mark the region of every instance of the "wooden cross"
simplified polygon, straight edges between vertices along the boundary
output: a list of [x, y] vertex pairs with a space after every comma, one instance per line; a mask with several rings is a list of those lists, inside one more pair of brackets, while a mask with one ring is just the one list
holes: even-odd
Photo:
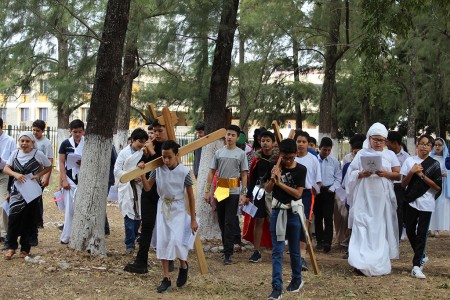
[[[320, 272], [319, 271], [318, 265], [313, 247], [313, 246], [309, 233], [309, 223], [308, 226], [305, 223], [304, 218], [300, 218], [302, 222], [303, 231], [306, 237], [307, 246], [307, 250], [310, 256], [310, 258], [312, 262], [314, 272], [316, 275]], [[282, 140], [280, 130], [278, 123], [274, 120], [272, 123], [272, 128], [274, 131], [275, 138], [277, 142], [278, 146]], [[293, 139], [295, 136], [295, 131], [296, 130], [292, 129], [291, 130], [288, 137], [289, 139]], [[277, 167], [279, 168], [281, 160], [281, 155], [277, 162]]]
[[[158, 119], [158, 123], [165, 126], [169, 140], [176, 140], [174, 127], [173, 124], [178, 120], [177, 116], [166, 107], [162, 108], [162, 117], [157, 117], [153, 105], [149, 106], [153, 119]], [[226, 130], [222, 128], [195, 141], [189, 144], [179, 148], [179, 157], [193, 151], [225, 136]], [[163, 165], [163, 161], [162, 157], [158, 157], [158, 158], [147, 163], [145, 165], [144, 169], [136, 168], [126, 173], [120, 178], [120, 182], [124, 183], [132, 180], [137, 177], [138, 177]], [[194, 243], [194, 247], [198, 261], [200, 273], [205, 275], [208, 271], [206, 260], [204, 254], [202, 244], [198, 233]], [[189, 203], [186, 196], [186, 202], [189, 215], [190, 211]]]

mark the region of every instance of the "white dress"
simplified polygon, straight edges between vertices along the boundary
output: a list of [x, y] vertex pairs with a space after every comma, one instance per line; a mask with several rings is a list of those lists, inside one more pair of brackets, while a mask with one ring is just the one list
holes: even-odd
[[[450, 230], [450, 199], [446, 197], [446, 193], [447, 183], [448, 178], [443, 176], [442, 189], [441, 193], [439, 197], [435, 202], [435, 209], [432, 214], [430, 223], [429, 230]], [[447, 172], [445, 167], [444, 156], [431, 156], [436, 160], [440, 162], [442, 173]]]
[[392, 167], [400, 166], [398, 160], [393, 152], [389, 150], [385, 150], [377, 152], [371, 149], [363, 149], [358, 152], [349, 167], [347, 174], [349, 176], [346, 189], [350, 207], [349, 218], [349, 226], [352, 230], [349, 246], [349, 256], [348, 261], [351, 266], [358, 269], [366, 276], [379, 276], [391, 273], [391, 268], [390, 259], [398, 258], [399, 254], [398, 227], [396, 211], [397, 204], [392, 181], [386, 178], [373, 174], [370, 177], [358, 179], [358, 174], [361, 169], [360, 156], [366, 153], [376, 153], [382, 155], [382, 163], [383, 169], [390, 171]]
[[190, 217], [187, 213], [186, 203], [184, 191], [185, 191], [185, 180], [190, 171], [190, 169], [179, 163], [172, 171], [165, 165], [156, 169], [156, 181], [158, 194], [160, 198], [158, 202], [158, 206], [156, 222], [156, 255], [158, 259], [173, 260], [177, 258], [183, 260], [187, 260], [189, 248], [183, 242], [184, 231], [187, 221]]

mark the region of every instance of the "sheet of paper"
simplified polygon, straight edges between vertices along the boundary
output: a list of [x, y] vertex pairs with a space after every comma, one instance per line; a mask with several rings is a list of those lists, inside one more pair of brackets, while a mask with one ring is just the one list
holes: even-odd
[[229, 197], [229, 188], [219, 187], [217, 187], [214, 193], [215, 196], [218, 202], [219, 202]]
[[57, 206], [60, 211], [65, 211], [64, 193], [64, 192], [62, 189], [54, 193], [54, 200], [53, 198], [52, 202], [56, 202]]
[[69, 153], [67, 156], [67, 162], [66, 160], [67, 169], [70, 170], [74, 168], [78, 168], [78, 170], [80, 166], [76, 162], [82, 159], [82, 156], [79, 154], [73, 153]]
[[198, 226], [198, 227], [197, 231], [193, 234], [192, 235], [191, 224], [191, 218], [188, 214], [185, 219], [185, 226], [183, 236], [183, 245], [187, 246], [189, 249], [193, 249], [194, 248], [194, 244], [198, 231], [200, 227], [199, 218], [196, 218]]
[[242, 208], [243, 211], [248, 214], [252, 217], [254, 218], [255, 215], [258, 209], [252, 202], [250, 202], [246, 205], [243, 205]]
[[37, 198], [42, 195], [42, 189], [38, 182], [36, 180], [32, 179], [34, 175], [30, 173], [25, 175], [27, 179], [25, 183], [22, 183], [16, 180], [14, 184], [23, 197], [26, 202], [29, 203]]
[[346, 198], [346, 193], [345, 189], [341, 188], [343, 187], [338, 187], [335, 192], [337, 197], [341, 200], [339, 201], [345, 202]]
[[361, 163], [361, 166], [363, 170], [369, 171], [373, 173], [378, 170], [382, 170], [382, 157], [379, 155], [373, 154], [375, 155], [361, 155], [360, 159]]
[[4, 201], [2, 205], [1, 206], [5, 212], [7, 216], [9, 216], [10, 208], [9, 203], [8, 201]]

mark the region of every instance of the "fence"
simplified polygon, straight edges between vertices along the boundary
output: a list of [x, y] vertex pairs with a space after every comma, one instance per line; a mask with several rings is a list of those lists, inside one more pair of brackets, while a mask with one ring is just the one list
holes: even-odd
[[[53, 148], [55, 156], [54, 161], [54, 165], [56, 165], [57, 155], [59, 148], [58, 141], [57, 128], [53, 127], [46, 127], [45, 135], [52, 143]], [[9, 136], [16, 140], [20, 132], [25, 131], [32, 131], [32, 126], [17, 126], [9, 125], [3, 129]], [[195, 134], [192, 133], [188, 134], [180, 134], [176, 133], [176, 138], [181, 147], [188, 144], [195, 140]], [[181, 162], [186, 166], [192, 169], [193, 165], [194, 157], [193, 152], [181, 157]], [[131, 131], [128, 133], [131, 134]]]

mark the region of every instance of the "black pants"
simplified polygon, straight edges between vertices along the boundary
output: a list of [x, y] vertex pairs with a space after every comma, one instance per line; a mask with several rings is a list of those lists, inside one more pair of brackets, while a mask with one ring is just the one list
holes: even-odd
[[405, 212], [404, 205], [404, 198], [405, 198], [404, 194], [405, 190], [401, 185], [401, 183], [395, 183], [394, 186], [394, 190], [397, 202], [397, 213], [398, 223], [399, 235], [399, 239], [401, 239], [402, 234], [402, 230], [404, 222], [404, 210]]
[[334, 210], [335, 192], [328, 192], [328, 187], [324, 187], [320, 189], [320, 194], [316, 195], [313, 209], [315, 220], [314, 224], [315, 226], [316, 242], [331, 246], [333, 235], [333, 216]]
[[409, 241], [414, 252], [413, 262], [413, 266], [421, 267], [423, 258], [425, 255], [425, 250], [427, 238], [427, 234], [431, 218], [432, 212], [420, 211], [412, 207], [408, 204], [406, 208], [406, 231]]
[[31, 248], [30, 243], [30, 235], [31, 231], [36, 224], [36, 218], [37, 214], [36, 212], [39, 208], [38, 200], [37, 202], [36, 199], [25, 205], [21, 212], [15, 213], [10, 213], [8, 220], [8, 230], [7, 232], [9, 249], [14, 249], [15, 251], [18, 247], [18, 242], [17, 240], [20, 235], [20, 243], [21, 247], [20, 251], [28, 252], [29, 254]]
[[217, 210], [219, 226], [221, 231], [223, 247], [224, 247], [224, 255], [233, 255], [235, 236], [238, 230], [236, 227], [236, 218], [239, 201], [239, 195], [230, 195], [229, 197], [217, 203]]
[[141, 264], [147, 266], [148, 262], [148, 254], [152, 237], [152, 235], [155, 225], [157, 212], [158, 198], [159, 198], [156, 192], [155, 193], [153, 189], [149, 192], [143, 191], [141, 197], [141, 234], [140, 238], [139, 249], [135, 261], [137, 264]]

